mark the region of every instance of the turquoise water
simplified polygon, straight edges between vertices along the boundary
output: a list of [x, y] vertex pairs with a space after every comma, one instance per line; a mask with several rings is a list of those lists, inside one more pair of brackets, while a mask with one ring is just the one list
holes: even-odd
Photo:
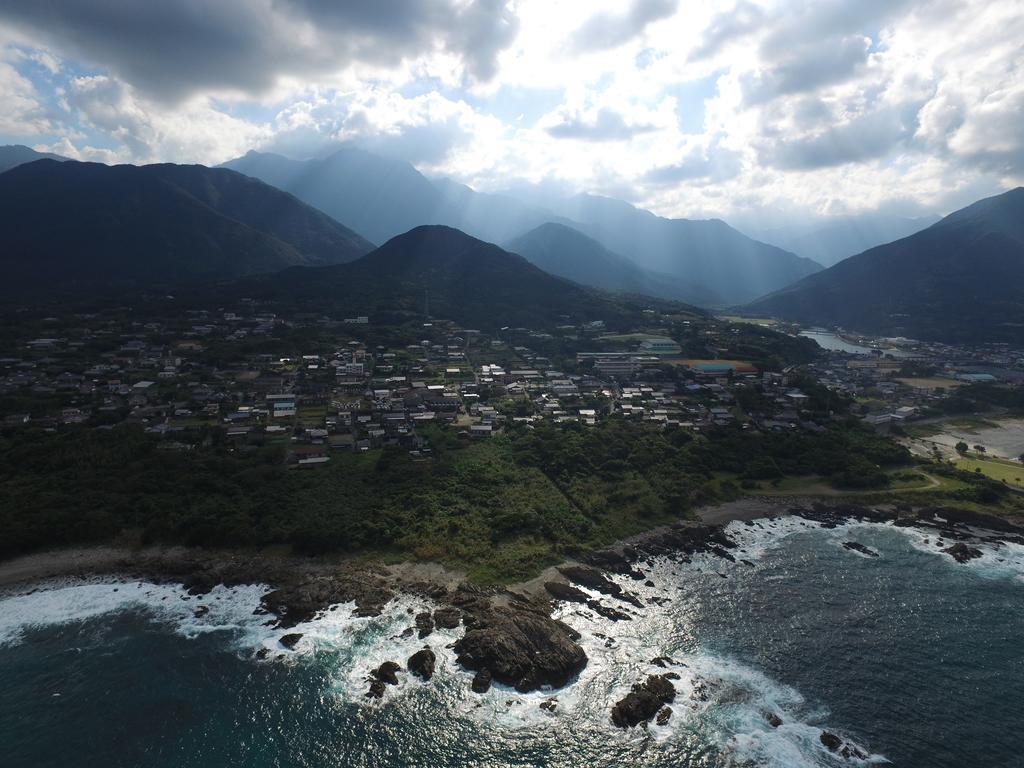
[[[252, 615], [261, 588], [221, 589], [202, 599], [187, 598], [176, 588], [134, 583], [62, 585], [0, 601], [0, 734], [5, 766], [704, 766], [832, 766], [845, 764], [821, 747], [818, 737], [824, 727], [901, 766], [1024, 766], [1018, 738], [1024, 694], [1024, 548], [1003, 547], [968, 565], [957, 565], [922, 534], [873, 525], [826, 531], [793, 519], [762, 527], [733, 526], [752, 567], [703, 556], [688, 565], [659, 561], [651, 571], [654, 589], [628, 582], [643, 598], [669, 598], [665, 606], [650, 605], [630, 622], [611, 623], [571, 605], [560, 614], [580, 631], [591, 662], [575, 683], [560, 691], [522, 695], [498, 688], [478, 697], [446, 648], [460, 631], [439, 631], [425, 641], [439, 654], [438, 672], [428, 684], [404, 676], [380, 703], [366, 703], [366, 673], [385, 659], [403, 661], [425, 642], [397, 637], [424, 602], [403, 598], [376, 619], [353, 619], [344, 606], [299, 629], [307, 635], [292, 654], [276, 645], [281, 632], [262, 625], [265, 617]], [[649, 662], [657, 655], [671, 655], [680, 678], [669, 724], [626, 732], [611, 727], [608, 711], [635, 681], [660, 670]], [[869, 559], [839, 546], [852, 538], [881, 553]], [[276, 649], [268, 662], [252, 659], [259, 646]], [[782, 717], [784, 725], [773, 730], [763, 716], [770, 711]], [[537, 706], [552, 695], [559, 699], [554, 715]], [[193, 618], [194, 606], [209, 604], [209, 615]]]

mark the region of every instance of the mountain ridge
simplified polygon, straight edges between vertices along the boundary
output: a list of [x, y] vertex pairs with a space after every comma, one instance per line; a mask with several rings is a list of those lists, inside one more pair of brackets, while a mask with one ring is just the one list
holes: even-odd
[[771, 314], [803, 322], [837, 325], [866, 332], [944, 341], [1020, 341], [1024, 336], [1024, 187], [978, 201], [947, 216], [925, 230], [853, 256], [826, 270], [748, 304], [745, 311]]
[[145, 166], [115, 165], [43, 159], [20, 165], [0, 175], [0, 225], [8, 245], [0, 259], [8, 275], [8, 287], [49, 285], [84, 286], [124, 283], [140, 285], [167, 284], [207, 278], [230, 278], [257, 272], [269, 272], [300, 264], [325, 264], [354, 259], [368, 252], [374, 246], [337, 222], [273, 187], [229, 170], [167, 164]]

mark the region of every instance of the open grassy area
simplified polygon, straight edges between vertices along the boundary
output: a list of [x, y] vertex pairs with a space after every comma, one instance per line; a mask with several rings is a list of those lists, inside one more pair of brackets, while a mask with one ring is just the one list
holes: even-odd
[[1024, 466], [1019, 462], [1009, 461], [970, 454], [957, 460], [956, 465], [959, 469], [970, 472], [980, 471], [984, 475], [998, 481], [1020, 488], [1024, 488]]
[[773, 327], [779, 324], [776, 319], [764, 317], [746, 317], [734, 315], [720, 315], [716, 318], [725, 322], [758, 325], [768, 327]]

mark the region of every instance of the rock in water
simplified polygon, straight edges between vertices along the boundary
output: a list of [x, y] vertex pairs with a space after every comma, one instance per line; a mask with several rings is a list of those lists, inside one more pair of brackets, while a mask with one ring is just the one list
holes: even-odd
[[675, 697], [675, 689], [668, 675], [651, 675], [645, 682], [634, 685], [632, 691], [613, 706], [611, 714], [612, 721], [617, 727], [626, 728], [650, 721], [664, 705], [671, 703]]
[[976, 548], [970, 547], [962, 542], [959, 542], [951, 546], [942, 550], [954, 558], [957, 562], [962, 564], [974, 559], [982, 557], [982, 551]]
[[672, 714], [673, 710], [669, 707], [665, 705], [658, 713], [656, 719], [656, 723], [659, 725], [663, 725], [667, 724]]
[[429, 649], [422, 649], [411, 656], [406, 664], [409, 672], [421, 678], [426, 681], [431, 679], [434, 672], [436, 658], [434, 652]]
[[471, 684], [472, 691], [476, 693], [486, 693], [490, 688], [492, 677], [490, 671], [485, 668], [480, 670], [475, 674]]
[[855, 744], [827, 731], [823, 731], [820, 736], [820, 741], [829, 751], [839, 755], [844, 758], [855, 758], [861, 760], [867, 759], [870, 755], [863, 749]]
[[434, 628], [434, 620], [429, 612], [423, 612], [415, 616], [415, 625], [419, 633], [419, 638], [423, 639], [431, 634]]
[[780, 727], [784, 723], [780, 716], [773, 712], [768, 712], [765, 717], [768, 723], [774, 728]]
[[302, 639], [303, 635], [302, 633], [290, 633], [280, 637], [280, 644], [289, 649], [294, 649], [297, 643]]
[[852, 551], [858, 552], [864, 555], [872, 557], [879, 557], [879, 554], [866, 546], [857, 542], [847, 541], [841, 545], [845, 548]]
[[586, 593], [579, 589], [570, 585], [559, 582], [546, 582], [544, 586], [548, 593], [558, 600], [577, 603], [586, 603], [590, 598]]
[[401, 671], [401, 666], [397, 663], [393, 661], [386, 661], [370, 674], [379, 682], [391, 685], [398, 685], [397, 671]]
[[540, 613], [503, 607], [479, 607], [474, 611], [472, 626], [454, 646], [458, 662], [469, 670], [489, 670], [494, 680], [514, 687], [521, 692], [533, 691], [544, 685], [562, 687], [584, 668], [587, 662], [586, 654], [578, 644], [579, 634], [563, 623]]

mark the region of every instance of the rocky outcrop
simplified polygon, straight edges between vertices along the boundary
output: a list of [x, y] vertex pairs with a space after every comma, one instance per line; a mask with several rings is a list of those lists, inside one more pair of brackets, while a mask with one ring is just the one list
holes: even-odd
[[980, 558], [983, 554], [981, 550], [969, 546], [963, 542], [959, 542], [941, 550], [948, 554], [959, 563], [963, 564], [968, 562], [973, 559]]
[[585, 604], [590, 598], [588, 594], [577, 588], [571, 585], [560, 582], [549, 582], [544, 583], [545, 590], [555, 599], [569, 602]]
[[458, 608], [451, 606], [446, 606], [435, 610], [433, 614], [433, 620], [435, 625], [440, 628], [449, 629], [453, 629], [459, 626], [462, 618], [462, 613]]
[[289, 628], [313, 619], [320, 613], [336, 603], [355, 602], [356, 606], [354, 613], [358, 616], [376, 616], [380, 614], [385, 604], [393, 597], [393, 593], [383, 581], [364, 574], [341, 574], [337, 575], [313, 575], [293, 581], [285, 580], [282, 586], [264, 595], [261, 606], [278, 617], [278, 627]]
[[496, 607], [480, 602], [467, 615], [471, 620], [464, 635], [454, 646], [458, 663], [469, 670], [487, 670], [494, 680], [514, 687], [521, 692], [528, 692], [546, 685], [562, 687], [584, 668], [587, 662], [586, 654], [577, 643], [579, 635], [568, 626], [540, 612], [502, 607]]
[[416, 615], [415, 620], [415, 626], [418, 632], [419, 639], [423, 639], [431, 634], [434, 629], [434, 621], [430, 612], [423, 612]]
[[823, 731], [820, 735], [820, 742], [831, 752], [847, 759], [866, 760], [870, 755], [863, 749], [854, 743], [844, 739], [827, 731]]
[[426, 681], [430, 680], [434, 673], [436, 660], [436, 656], [430, 648], [425, 648], [416, 652], [408, 659], [407, 668], [410, 673]]
[[866, 546], [858, 542], [850, 541], [845, 541], [842, 545], [846, 550], [854, 551], [867, 556], [875, 558], [879, 557], [879, 554]]
[[492, 678], [491, 672], [485, 668], [477, 671], [472, 680], [471, 686], [471, 690], [476, 693], [486, 693], [491, 686]]
[[397, 672], [403, 668], [395, 661], [386, 661], [375, 670], [371, 674], [374, 679], [389, 685], [398, 685]]
[[780, 727], [784, 723], [780, 716], [773, 712], [769, 712], [764, 715], [766, 720], [772, 728], [776, 728]]
[[637, 607], [642, 608], [643, 604], [637, 597], [623, 590], [621, 586], [607, 578], [602, 572], [592, 567], [579, 565], [559, 566], [558, 571], [571, 582], [596, 591]]
[[281, 637], [279, 641], [281, 645], [290, 650], [294, 648], [303, 637], [303, 633], [290, 633]]
[[671, 703], [675, 698], [676, 691], [672, 681], [675, 676], [670, 674], [661, 675], [651, 675], [642, 683], [635, 684], [630, 693], [614, 705], [611, 714], [612, 721], [617, 727], [627, 728], [648, 722], [657, 715], [664, 705]]

